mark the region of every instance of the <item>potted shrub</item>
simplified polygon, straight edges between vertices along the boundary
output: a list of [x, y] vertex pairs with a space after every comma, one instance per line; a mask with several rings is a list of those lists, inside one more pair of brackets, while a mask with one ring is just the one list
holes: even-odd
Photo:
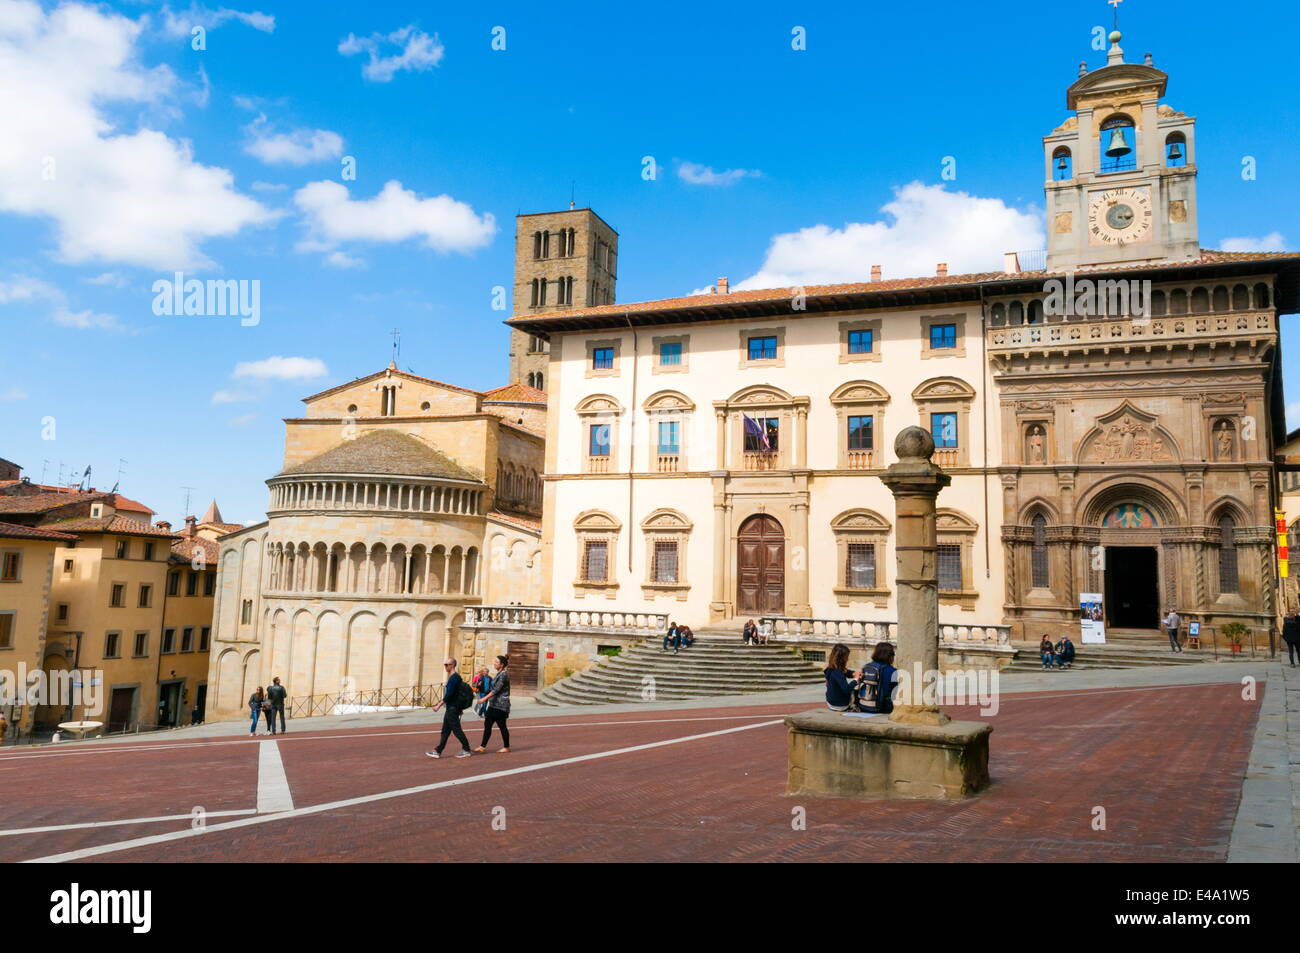
[[1232, 654], [1239, 654], [1242, 650], [1242, 640], [1249, 630], [1245, 625], [1239, 622], [1230, 622], [1220, 627], [1220, 632], [1228, 641], [1231, 647]]

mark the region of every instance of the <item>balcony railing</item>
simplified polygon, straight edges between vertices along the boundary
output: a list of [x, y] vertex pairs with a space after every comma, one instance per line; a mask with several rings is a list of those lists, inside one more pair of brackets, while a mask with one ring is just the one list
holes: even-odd
[[870, 449], [852, 449], [847, 452], [848, 461], [848, 469], [856, 470], [873, 468], [873, 463], [874, 451]]
[[1245, 334], [1273, 334], [1276, 330], [1273, 313], [1265, 312], [1236, 312], [1215, 314], [1111, 317], [1105, 316], [1077, 316], [1044, 324], [991, 327], [988, 333], [989, 348], [994, 351], [1094, 349], [1113, 345], [1154, 344], [1170, 345], [1195, 339], [1235, 338]]
[[587, 473], [605, 473], [610, 472], [610, 457], [607, 455], [589, 456], [587, 460]]
[[778, 469], [779, 453], [775, 451], [760, 451], [758, 452], [744, 452], [743, 457], [743, 463], [745, 471], [765, 471]]
[[679, 466], [679, 456], [676, 454], [659, 454], [656, 461], [657, 467], [657, 472], [664, 473], [673, 473], [678, 472]]
[[934, 464], [940, 467], [952, 467], [958, 465], [959, 461], [959, 452], [958, 448], [936, 448], [932, 458]]
[[551, 607], [486, 605], [466, 607], [464, 626], [471, 627], [525, 628], [531, 630], [564, 631], [582, 630], [603, 634], [620, 634], [639, 637], [667, 630], [668, 614], [659, 613], [556, 609]]
[[[857, 641], [871, 645], [881, 641], [897, 641], [897, 622], [893, 620], [862, 620], [767, 616], [760, 619], [760, 623], [770, 626], [773, 642], [824, 642], [828, 644]], [[1010, 626], [991, 624], [939, 624], [940, 646], [982, 645], [1010, 647]]]

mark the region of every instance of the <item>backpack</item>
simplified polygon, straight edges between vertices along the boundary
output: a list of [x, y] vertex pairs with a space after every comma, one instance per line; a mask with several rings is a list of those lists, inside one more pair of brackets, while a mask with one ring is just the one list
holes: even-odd
[[893, 668], [880, 663], [873, 662], [864, 667], [858, 701], [861, 706], [859, 710], [887, 714], [892, 712], [893, 708], [892, 700], [893, 688], [892, 680]]
[[453, 704], [457, 707], [463, 710], [471, 707], [474, 699], [473, 694], [473, 690], [470, 685], [462, 680], [458, 688]]

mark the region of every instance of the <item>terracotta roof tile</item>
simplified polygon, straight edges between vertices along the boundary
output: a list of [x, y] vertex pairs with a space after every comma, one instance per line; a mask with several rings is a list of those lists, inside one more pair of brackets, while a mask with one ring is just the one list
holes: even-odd
[[67, 533], [59, 532], [40, 527], [31, 527], [8, 523], [0, 522], [0, 538], [34, 539], [58, 541], [75, 541], [77, 536]]
[[542, 525], [540, 520], [533, 519], [497, 510], [493, 510], [487, 514], [488, 518], [494, 519], [515, 525], [539, 533], [541, 532]]
[[482, 393], [485, 401], [496, 402], [530, 403], [547, 404], [547, 393], [518, 381], [506, 385]]
[[48, 492], [44, 493], [0, 496], [0, 513], [29, 514], [37, 514], [81, 503], [104, 501], [109, 501], [110, 495], [105, 493], [93, 493], [75, 494], [63, 492]]
[[135, 519], [115, 515], [110, 517], [65, 519], [44, 524], [44, 527], [62, 532], [82, 534], [107, 533], [111, 534], [171, 538], [175, 538], [175, 534]]
[[170, 561], [180, 563], [192, 563], [196, 554], [201, 554], [202, 562], [208, 567], [216, 567], [219, 555], [219, 546], [215, 541], [199, 537], [178, 539], [171, 544], [172, 555]]
[[436, 477], [477, 482], [481, 480], [457, 464], [444, 454], [415, 437], [389, 428], [364, 433], [304, 462], [285, 469], [279, 476], [315, 474], [368, 474]]

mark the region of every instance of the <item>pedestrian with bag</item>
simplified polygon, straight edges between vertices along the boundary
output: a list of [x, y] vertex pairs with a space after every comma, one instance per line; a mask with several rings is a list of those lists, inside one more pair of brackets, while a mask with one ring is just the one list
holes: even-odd
[[895, 649], [891, 643], [881, 642], [874, 647], [871, 662], [864, 666], [859, 680], [858, 697], [858, 707], [861, 712], [869, 714], [890, 714], [893, 710], [893, 695], [899, 671], [894, 667]]
[[510, 744], [507, 723], [510, 711], [510, 683], [507, 670], [508, 656], [497, 656], [495, 664], [496, 673], [491, 680], [489, 694], [482, 700], [486, 705], [484, 731], [481, 742], [475, 752], [484, 753], [491, 736], [494, 724], [499, 728], [503, 744], [498, 753], [510, 753]]
[[461, 716], [464, 710], [473, 705], [473, 691], [458, 673], [456, 660], [449, 658], [443, 662], [444, 670], [448, 675], [442, 699], [433, 707], [433, 712], [445, 708], [439, 744], [434, 750], [426, 752], [427, 757], [436, 759], [440, 758], [450, 736], [454, 734], [464, 750], [455, 757], [471, 757], [470, 745], [461, 725]]
[[266, 698], [264, 688], [259, 686], [253, 694], [249, 697], [248, 704], [251, 715], [251, 720], [249, 736], [251, 737], [255, 736], [259, 718], [269, 705]]
[[287, 699], [287, 690], [281, 683], [280, 676], [274, 676], [272, 685], [267, 688], [267, 696], [271, 706], [269, 718], [272, 734], [276, 733], [276, 720], [278, 715], [280, 733], [284, 733], [286, 729], [285, 722], [285, 703]]

